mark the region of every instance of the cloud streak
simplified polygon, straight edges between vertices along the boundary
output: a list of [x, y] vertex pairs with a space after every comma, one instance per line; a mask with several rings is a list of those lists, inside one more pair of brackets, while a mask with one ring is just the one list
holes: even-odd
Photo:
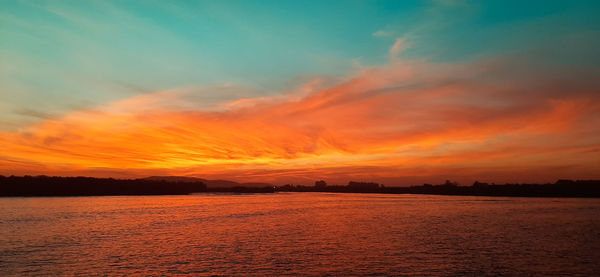
[[[111, 176], [141, 176], [153, 173], [191, 175], [249, 181], [293, 182], [304, 183], [320, 178], [343, 182], [352, 179], [381, 181], [390, 184], [409, 184], [413, 182], [436, 182], [448, 177], [467, 182], [476, 179], [491, 181], [551, 181], [556, 178], [599, 178], [600, 125], [599, 82], [557, 67], [552, 69], [534, 59], [519, 57], [502, 57], [459, 64], [434, 63], [421, 60], [393, 60], [387, 65], [365, 69], [349, 80], [320, 90], [301, 90], [284, 95], [223, 101], [206, 109], [204, 97], [194, 97], [194, 91], [162, 91], [134, 97], [96, 108], [77, 111], [60, 118], [49, 119], [16, 132], [3, 132], [0, 137], [4, 150], [0, 160], [0, 174], [53, 174]], [[390, 55], [397, 56], [405, 43], [400, 38], [390, 50]], [[235, 88], [226, 88], [227, 93], [235, 94]]]
[[389, 51], [389, 54], [391, 58], [396, 58], [401, 52], [407, 48], [407, 46], [404, 38], [397, 38], [395, 42], [392, 46]]

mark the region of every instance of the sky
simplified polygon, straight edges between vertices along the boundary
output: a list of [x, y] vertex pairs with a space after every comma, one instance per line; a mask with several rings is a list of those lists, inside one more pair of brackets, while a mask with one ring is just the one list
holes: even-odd
[[155, 175], [191, 176], [238, 181], [307, 184], [323, 179], [331, 184], [370, 180], [388, 185], [438, 184], [450, 179], [466, 185], [476, 180], [488, 182], [553, 182], [558, 179], [600, 179], [600, 1], [463, 1], [459, 0], [409, 1], [0, 1], [0, 174], [133, 178]]

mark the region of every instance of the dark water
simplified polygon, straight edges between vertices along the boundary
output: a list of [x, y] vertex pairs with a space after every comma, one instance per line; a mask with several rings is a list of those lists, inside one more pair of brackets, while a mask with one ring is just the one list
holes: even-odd
[[180, 274], [205, 275], [345, 275], [558, 275], [575, 274], [591, 276], [600, 274], [600, 199], [555, 199], [356, 194], [280, 193], [263, 195], [201, 195], [179, 196], [26, 198], [0, 198], [0, 275], [176, 275]]

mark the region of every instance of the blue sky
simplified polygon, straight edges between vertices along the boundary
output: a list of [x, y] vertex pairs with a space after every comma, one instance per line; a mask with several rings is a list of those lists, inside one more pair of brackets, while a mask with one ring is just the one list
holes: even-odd
[[555, 43], [562, 36], [580, 32], [593, 42], [589, 50], [579, 43], [570, 51], [562, 51], [556, 55], [584, 61], [599, 58], [593, 49], [597, 44], [597, 39], [588, 38], [599, 32], [598, 1], [449, 1], [169, 1], [6, 1], [2, 1], [0, 12], [0, 57], [2, 61], [0, 85], [1, 108], [0, 129], [8, 130], [51, 116], [77, 109], [94, 107], [108, 102], [158, 90], [203, 88], [207, 89], [224, 84], [250, 88], [254, 95], [269, 95], [288, 92], [314, 76], [322, 76], [336, 80], [350, 77], [362, 67], [375, 66], [387, 63], [389, 58], [388, 50], [398, 38], [403, 38], [409, 48], [401, 54], [405, 58], [419, 58], [440, 62], [461, 62], [505, 52], [526, 51], [529, 47]]

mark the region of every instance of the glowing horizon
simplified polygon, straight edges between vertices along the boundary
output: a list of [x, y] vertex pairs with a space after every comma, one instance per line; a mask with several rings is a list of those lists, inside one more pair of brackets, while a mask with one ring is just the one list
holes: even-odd
[[[0, 13], [1, 46], [3, 111], [0, 115], [0, 175], [82, 175], [102, 177], [143, 177], [153, 175], [176, 175], [263, 182], [309, 184], [322, 178], [331, 183], [374, 181], [392, 185], [436, 183], [449, 179], [461, 182], [552, 182], [559, 178], [600, 179], [600, 62], [598, 54], [600, 24], [594, 13], [597, 2], [552, 3], [541, 8], [533, 2], [518, 16], [502, 13], [512, 7], [456, 1], [428, 1], [393, 6], [393, 2], [378, 8], [363, 2], [350, 4], [348, 11], [328, 19], [315, 3], [305, 15], [286, 5], [253, 6], [245, 13], [239, 5], [198, 3], [131, 7], [131, 3], [96, 3], [110, 18], [100, 18], [86, 6], [15, 4]], [[359, 29], [352, 24], [334, 25], [364, 14], [366, 23]], [[38, 42], [50, 43], [48, 52], [37, 52]], [[321, 29], [302, 28], [325, 23], [332, 24]], [[121, 32], [113, 18], [127, 23]], [[32, 21], [17, 20], [23, 15], [31, 15]], [[452, 16], [458, 12], [467, 16], [463, 20]], [[282, 19], [281, 9], [292, 14]], [[95, 39], [81, 31], [99, 34]], [[38, 32], [53, 31], [44, 38]], [[217, 30], [204, 28], [212, 23]], [[214, 16], [209, 20], [199, 14]], [[472, 35], [462, 40], [456, 37]]]

